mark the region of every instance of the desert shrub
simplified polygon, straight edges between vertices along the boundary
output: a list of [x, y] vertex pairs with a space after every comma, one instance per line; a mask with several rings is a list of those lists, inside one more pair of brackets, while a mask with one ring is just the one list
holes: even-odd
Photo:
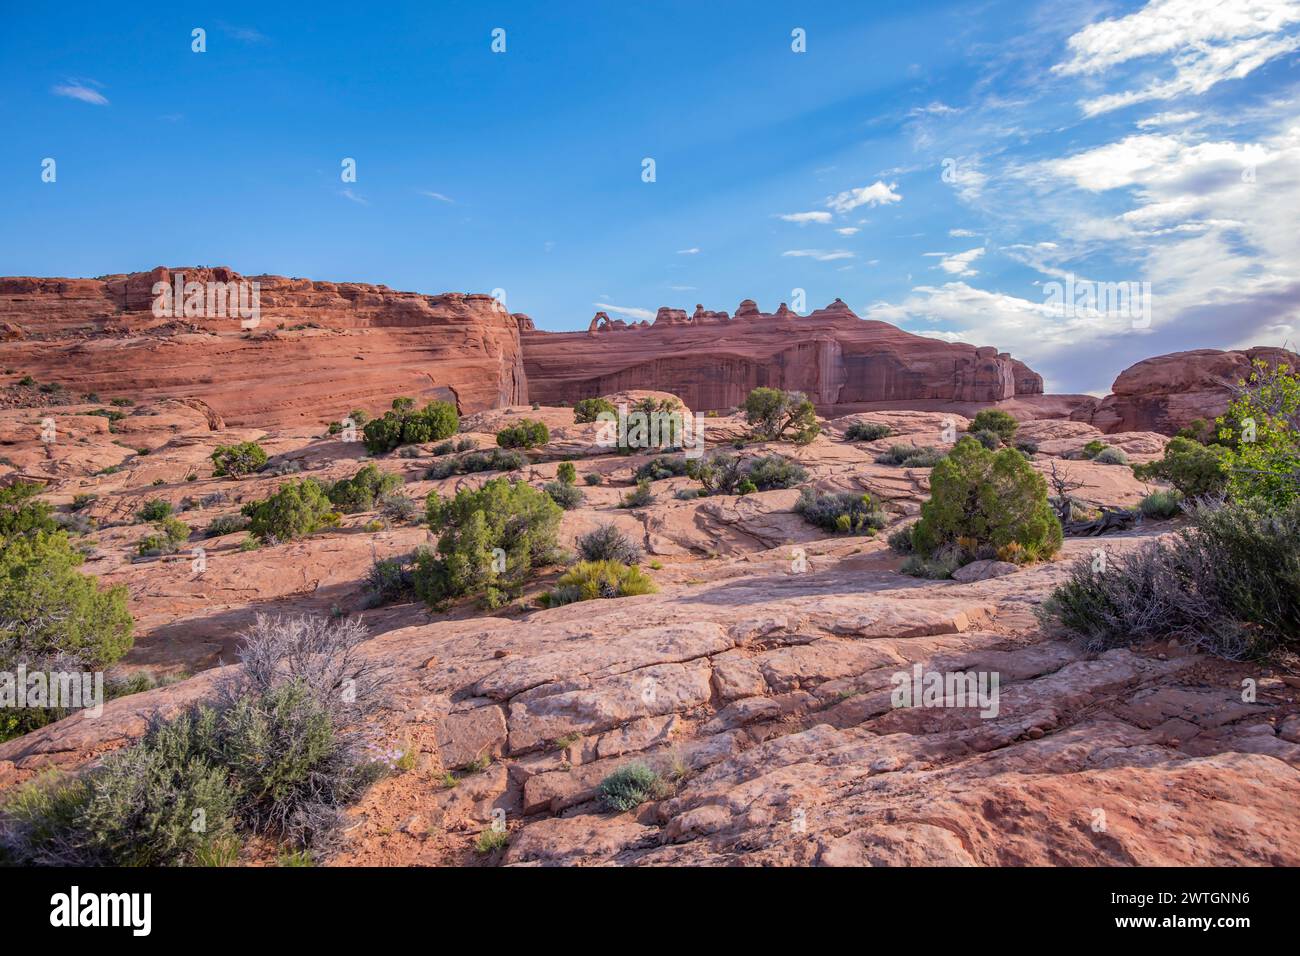
[[901, 573], [916, 577], [935, 580], [947, 579], [968, 560], [962, 549], [955, 547], [946, 547], [938, 550], [927, 558], [914, 553], [906, 559], [900, 568]]
[[381, 496], [378, 502], [379, 511], [385, 520], [395, 524], [405, 524], [414, 520], [418, 512], [418, 506], [415, 500], [400, 490], [391, 490]]
[[227, 446], [219, 445], [211, 454], [214, 476], [241, 477], [255, 472], [265, 466], [268, 460], [268, 456], [258, 443], [249, 441]]
[[58, 529], [66, 532], [71, 535], [87, 535], [98, 528], [98, 522], [94, 517], [76, 512], [64, 514], [55, 514], [54, 519]]
[[567, 571], [558, 579], [556, 588], [542, 597], [544, 605], [550, 607], [581, 601], [632, 596], [657, 592], [657, 588], [649, 577], [637, 567], [610, 560], [580, 562]]
[[968, 431], [973, 434], [983, 431], [990, 431], [995, 433], [1003, 442], [1010, 443], [1019, 427], [1017, 420], [1007, 412], [996, 409], [984, 409], [977, 414], [968, 427]]
[[1002, 439], [997, 432], [987, 429], [980, 429], [982, 430], [970, 432], [971, 436], [987, 449], [992, 450], [996, 450], [1004, 445]]
[[360, 662], [353, 649], [365, 632], [358, 623], [259, 618], [242, 650], [243, 672], [220, 683], [215, 700], [198, 704], [168, 720], [156, 715], [140, 742], [111, 754], [76, 778], [44, 781], [19, 791], [0, 807], [0, 850], [12, 861], [23, 864], [164, 865], [203, 862], [238, 829], [264, 835], [298, 848], [327, 849], [338, 831], [343, 809], [382, 773], [382, 767], [367, 757], [358, 731], [345, 729], [373, 710], [377, 698], [373, 666]]
[[578, 401], [574, 406], [574, 423], [588, 423], [595, 422], [599, 414], [603, 413], [616, 414], [617, 410], [613, 403], [603, 398], [589, 398]]
[[887, 537], [887, 544], [893, 552], [904, 555], [909, 555], [913, 553], [912, 528], [910, 524], [899, 527]]
[[637, 481], [644, 480], [652, 481], [687, 475], [688, 460], [683, 456], [658, 456], [643, 464], [637, 469], [634, 476]]
[[557, 504], [566, 511], [575, 509], [582, 504], [585, 499], [583, 492], [573, 484], [559, 481], [545, 483], [542, 490]]
[[820, 433], [813, 404], [802, 392], [787, 392], [779, 389], [760, 387], [751, 391], [744, 402], [746, 420], [754, 429], [755, 436], [763, 440], [782, 440], [788, 431], [792, 440], [800, 444], [808, 444]]
[[570, 485], [576, 484], [577, 473], [576, 472], [576, 466], [571, 462], [560, 462], [557, 471], [557, 480]]
[[0, 551], [0, 669], [11, 670], [17, 662], [32, 664], [48, 657], [68, 656], [90, 669], [99, 669], [118, 660], [132, 645], [133, 622], [127, 607], [125, 586], [101, 589], [96, 578], [76, 571], [85, 558], [71, 547], [65, 534], [41, 532], [4, 538]]
[[679, 489], [674, 493], [674, 497], [679, 500], [693, 500], [698, 498], [707, 496], [707, 492], [701, 488], [686, 488]]
[[1093, 459], [1094, 462], [1106, 465], [1128, 465], [1128, 460], [1127, 454], [1122, 450], [1118, 448], [1108, 446], [1100, 451]]
[[427, 480], [437, 480], [446, 478], [456, 474], [465, 474], [489, 471], [509, 471], [522, 469], [527, 463], [527, 458], [520, 452], [494, 448], [487, 451], [471, 453], [457, 459], [448, 459], [436, 462], [427, 470], [425, 476]]
[[1093, 459], [1106, 448], [1109, 447], [1101, 440], [1095, 439], [1090, 441], [1082, 448], [1081, 453], [1084, 458]]
[[243, 506], [242, 513], [249, 518], [249, 532], [260, 540], [286, 541], [312, 533], [323, 528], [337, 524], [339, 517], [321, 486], [312, 478], [290, 481], [269, 497]]
[[36, 497], [43, 488], [39, 483], [20, 481], [0, 489], [0, 539], [11, 536], [34, 534], [40, 532], [50, 533], [57, 529], [52, 516], [53, 507]]
[[217, 537], [241, 531], [248, 527], [248, 520], [241, 515], [223, 515], [215, 518], [209, 523], [205, 531], [206, 537]]
[[1028, 458], [1039, 452], [1039, 444], [1031, 439], [1022, 438], [1014, 442], [1014, 447]]
[[650, 480], [642, 479], [637, 482], [636, 488], [621, 499], [620, 507], [629, 509], [647, 506], [654, 500]]
[[391, 409], [381, 417], [368, 421], [363, 428], [363, 439], [368, 452], [372, 454], [386, 453], [402, 445], [418, 444], [446, 439], [456, 434], [461, 424], [454, 405], [441, 401], [431, 401], [420, 411], [414, 410], [414, 400], [402, 396], [393, 400]]
[[1182, 512], [1182, 497], [1177, 491], [1169, 490], [1157, 490], [1145, 496], [1140, 503], [1139, 508], [1144, 516], [1156, 519], [1168, 519], [1174, 517]]
[[903, 465], [922, 456], [935, 455], [941, 459], [944, 454], [931, 446], [917, 446], [913, 444], [894, 444], [887, 450], [877, 455], [876, 462], [881, 464], [898, 465]]
[[137, 551], [140, 556], [155, 556], [175, 553], [188, 540], [191, 530], [188, 525], [173, 517], [167, 517], [155, 523], [155, 532], [141, 539], [137, 546]]
[[1300, 501], [1278, 508], [1257, 500], [1245, 503], [1204, 499], [1188, 509], [1191, 525], [1173, 537], [1150, 542], [1131, 552], [1110, 555], [1100, 565], [1090, 557], [1074, 563], [1068, 581], [1054, 591], [1040, 611], [1042, 618], [1081, 638], [1095, 650], [1174, 636], [1231, 659], [1263, 657], [1279, 649], [1293, 654], [1300, 646]]
[[173, 507], [170, 502], [164, 499], [155, 498], [147, 500], [141, 508], [137, 510], [136, 517], [140, 522], [155, 522], [170, 517], [173, 513]]
[[[417, 595], [432, 606], [439, 606], [450, 598], [478, 593], [489, 606], [496, 606], [510, 593], [519, 589], [534, 567], [554, 560], [557, 550], [556, 533], [562, 511], [547, 495], [525, 483], [498, 478], [490, 480], [477, 490], [461, 489], [454, 498], [444, 500], [431, 491], [425, 506], [430, 528], [440, 534], [436, 553], [424, 551], [417, 556], [414, 582]], [[493, 551], [500, 548], [500, 560]]]
[[745, 477], [736, 488], [736, 493], [741, 496], [756, 492], [759, 490], [757, 485], [749, 477]]
[[584, 475], [584, 482], [589, 486], [596, 486], [601, 484], [602, 480], [602, 476], [598, 473], [593, 472], [589, 472]]
[[[74, 496], [71, 508], [74, 511], [80, 511], [94, 503], [98, 499], [98, 495], [91, 493], [81, 493]], [[5, 533], [1, 529], [0, 534]]]
[[403, 482], [400, 475], [382, 471], [373, 464], [367, 464], [357, 471], [353, 477], [335, 482], [328, 490], [328, 499], [344, 513], [354, 513], [372, 510], [380, 497], [402, 486]]
[[823, 529], [836, 533], [870, 535], [885, 525], [886, 517], [878, 508], [869, 494], [839, 491], [821, 493], [811, 488], [804, 488], [795, 509], [806, 521]]
[[1185, 497], [1190, 498], [1221, 493], [1226, 488], [1229, 476], [1225, 466], [1226, 447], [1216, 445], [1203, 445], [1190, 439], [1175, 437], [1166, 444], [1163, 457], [1148, 463], [1132, 466], [1134, 475], [1141, 480], [1163, 479], [1169, 482]]
[[866, 421], [857, 421], [849, 425], [844, 432], [844, 439], [850, 441], [872, 441], [888, 437], [893, 433], [891, 427], [882, 423]]
[[1257, 497], [1279, 504], [1286, 504], [1300, 497], [1300, 375], [1285, 364], [1270, 365], [1263, 360], [1256, 360], [1249, 378], [1237, 384], [1237, 393], [1226, 414], [1217, 420], [1219, 439], [1229, 445], [1223, 462], [1229, 474], [1229, 491], [1237, 499], [1244, 500]]
[[579, 553], [584, 560], [590, 562], [613, 561], [630, 565], [638, 563], [643, 555], [641, 547], [615, 525], [607, 523], [578, 538], [576, 543]]
[[807, 472], [798, 464], [779, 455], [769, 455], [746, 460], [734, 455], [722, 453], [687, 461], [687, 475], [701, 482], [704, 491], [709, 494], [739, 494], [743, 484], [748, 480], [752, 486], [746, 490], [769, 490], [793, 487], [807, 479]]
[[502, 429], [497, 433], [496, 440], [498, 445], [503, 448], [518, 449], [518, 448], [529, 449], [542, 446], [549, 442], [549, 430], [543, 422], [524, 418], [515, 424]]
[[413, 577], [411, 566], [414, 556], [403, 559], [398, 557], [374, 560], [363, 585], [371, 599], [371, 604], [375, 605], [397, 600], [411, 592], [413, 588]]
[[768, 455], [751, 459], [744, 468], [745, 477], [755, 485], [756, 489], [761, 491], [790, 488], [802, 483], [807, 477], [807, 472], [802, 466], [780, 455]]
[[598, 788], [602, 801], [608, 809], [618, 812], [630, 811], [648, 801], [660, 799], [670, 794], [672, 789], [669, 783], [659, 774], [642, 763], [631, 763], [620, 768], [603, 779]]
[[931, 497], [921, 507], [921, 518], [913, 527], [913, 544], [920, 557], [927, 558], [963, 537], [996, 550], [1014, 540], [1020, 544], [1031, 561], [1049, 557], [1059, 549], [1062, 541], [1062, 526], [1048, 503], [1046, 481], [1019, 452], [1009, 448], [991, 452], [969, 437], [963, 437], [931, 473]]

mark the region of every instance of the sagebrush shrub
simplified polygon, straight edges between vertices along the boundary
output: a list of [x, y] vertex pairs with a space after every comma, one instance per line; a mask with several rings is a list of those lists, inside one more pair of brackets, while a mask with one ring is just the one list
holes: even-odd
[[808, 522], [828, 531], [846, 534], [870, 535], [884, 526], [887, 520], [869, 494], [844, 491], [819, 492], [811, 488], [804, 488], [794, 509]]
[[581, 557], [587, 561], [605, 561], [610, 560], [630, 565], [638, 563], [643, 555], [641, 547], [615, 525], [605, 524], [578, 538], [576, 544]]
[[654, 500], [650, 480], [642, 479], [637, 482], [636, 488], [621, 499], [620, 506], [629, 509], [647, 506]]
[[591, 398], [578, 401], [574, 406], [574, 423], [591, 423], [597, 421], [597, 416], [602, 413], [616, 414], [617, 410], [613, 403], [603, 398]]
[[1158, 490], [1145, 496], [1140, 503], [1139, 508], [1144, 516], [1159, 519], [1168, 519], [1176, 516], [1182, 512], [1182, 497], [1177, 491], [1169, 490]]
[[688, 462], [684, 456], [658, 456], [643, 464], [637, 468], [634, 477], [636, 481], [645, 480], [653, 481], [686, 475]]
[[160, 521], [169, 517], [173, 514], [173, 507], [170, 502], [164, 499], [148, 499], [136, 513], [136, 518], [143, 522], [153, 522]]
[[892, 434], [891, 426], [881, 423], [866, 421], [859, 421], [850, 424], [845, 430], [844, 435], [845, 440], [852, 441], [872, 441], [888, 437]]
[[554, 590], [543, 596], [543, 603], [550, 607], [576, 602], [597, 599], [607, 599], [653, 593], [657, 591], [657, 587], [649, 577], [637, 567], [610, 560], [580, 562], [561, 575]]
[[671, 793], [672, 787], [661, 775], [642, 763], [631, 763], [618, 769], [603, 779], [598, 788], [602, 800], [606, 807], [617, 812], [629, 811], [648, 801], [660, 799]]
[[1123, 450], [1109, 446], [1100, 451], [1092, 460], [1098, 464], [1111, 465], [1128, 465], [1128, 456]]
[[967, 430], [973, 434], [983, 431], [990, 431], [996, 434], [1003, 442], [1010, 443], [1019, 427], [1017, 420], [1007, 412], [996, 409], [986, 409], [979, 412], [971, 422]]
[[557, 504], [565, 510], [572, 510], [580, 506], [585, 499], [583, 492], [573, 484], [560, 481], [556, 481], [543, 484], [543, 491]]

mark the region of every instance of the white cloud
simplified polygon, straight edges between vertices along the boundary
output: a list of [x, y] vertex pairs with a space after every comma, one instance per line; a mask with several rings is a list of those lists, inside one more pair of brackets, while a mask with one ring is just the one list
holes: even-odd
[[701, 249], [698, 247], [690, 247], [692, 248], [682, 249], [677, 251], [677, 255], [695, 255], [700, 253]]
[[949, 229], [949, 236], [956, 238], [964, 238], [973, 237], [977, 235], [974, 231], [967, 229], [959, 228]]
[[455, 202], [455, 200], [448, 196], [439, 192], [426, 190], [419, 190], [419, 194], [442, 202], [451, 204]]
[[860, 231], [860, 227], [840, 227], [835, 230], [839, 235], [846, 236], [852, 236], [856, 234]]
[[971, 267], [972, 263], [986, 252], [982, 246], [958, 254], [936, 253], [925, 253], [924, 255], [932, 257], [941, 257], [939, 267], [951, 274], [966, 277], [978, 274], [976, 270]]
[[855, 254], [851, 251], [845, 250], [800, 249], [796, 250], [787, 250], [782, 253], [782, 257], [801, 257], [812, 258], [818, 261], [833, 261], [854, 258]]
[[781, 220], [802, 224], [806, 224], [811, 222], [820, 223], [829, 223], [832, 218], [830, 212], [818, 211], [802, 212], [787, 214], [782, 214], [778, 216]]
[[1199, 112], [1191, 111], [1170, 111], [1156, 114], [1138, 121], [1136, 125], [1141, 129], [1148, 129], [1163, 126], [1182, 125], [1200, 116]]
[[608, 313], [612, 313], [636, 319], [653, 319], [656, 314], [654, 311], [636, 307], [627, 307], [614, 305], [603, 302], [595, 302], [594, 305], [597, 309]]
[[909, 116], [914, 117], [925, 115], [949, 115], [961, 112], [961, 110], [947, 105], [939, 101], [936, 101], [926, 106], [913, 108], [909, 113]]
[[102, 87], [102, 85], [92, 80], [70, 80], [65, 83], [53, 86], [50, 91], [55, 95], [75, 99], [95, 105], [108, 105], [110, 101], [102, 94], [92, 87]]
[[369, 205], [369, 201], [355, 193], [349, 188], [345, 188], [339, 193], [345, 198], [355, 203], [363, 205]]
[[863, 205], [874, 206], [900, 202], [903, 197], [896, 191], [897, 183], [887, 185], [880, 179], [869, 186], [853, 188], [839, 193], [825, 200], [827, 207], [841, 214], [847, 213]]
[[1300, 21], [1300, 2], [1293, 0], [1153, 0], [1143, 8], [1124, 17], [1107, 19], [1088, 25], [1067, 40], [1071, 58], [1053, 67], [1053, 71], [1064, 76], [1097, 75], [1132, 61], [1152, 57], [1168, 57], [1174, 69], [1172, 76], [1154, 79], [1141, 88], [1098, 96], [1080, 103], [1085, 114], [1091, 116], [1140, 102], [1171, 99], [1186, 94], [1201, 94], [1223, 80], [1243, 78], [1271, 60], [1300, 48], [1300, 37], [1279, 35]]

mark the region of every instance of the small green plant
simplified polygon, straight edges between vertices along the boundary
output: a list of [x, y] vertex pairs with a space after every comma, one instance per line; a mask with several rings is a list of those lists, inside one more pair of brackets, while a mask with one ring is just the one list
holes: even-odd
[[623, 497], [620, 502], [620, 507], [630, 509], [648, 506], [654, 500], [650, 480], [642, 479], [637, 482], [636, 488]]
[[627, 812], [648, 801], [661, 799], [672, 793], [672, 787], [661, 775], [642, 763], [631, 763], [620, 768], [603, 779], [598, 788], [601, 799], [607, 808], [616, 812]]
[[597, 421], [597, 416], [602, 413], [616, 414], [617, 410], [613, 403], [603, 398], [591, 398], [578, 401], [574, 406], [574, 423], [589, 423]]
[[603, 598], [607, 599], [653, 593], [658, 590], [653, 582], [639, 567], [625, 565], [615, 561], [584, 561], [575, 565], [558, 579], [556, 588], [541, 598], [544, 606], [553, 607], [576, 602]]
[[875, 458], [877, 463], [909, 467], [933, 467], [943, 460], [945, 453], [931, 446], [919, 446], [907, 444], [895, 444]]
[[602, 476], [598, 473], [593, 472], [589, 472], [584, 475], [584, 482], [589, 486], [596, 486], [601, 484], [602, 480]]
[[137, 551], [140, 556], [153, 556], [173, 554], [188, 540], [191, 530], [189, 526], [173, 517], [167, 517], [155, 523], [156, 532], [145, 537], [137, 544]]
[[573, 484], [559, 481], [543, 484], [543, 491], [557, 504], [565, 510], [572, 510], [580, 506], [585, 499], [583, 492]]
[[1100, 451], [1093, 459], [1094, 462], [1105, 465], [1128, 465], [1128, 460], [1127, 454], [1122, 450], [1118, 448], [1108, 446]]
[[1204, 445], [1187, 438], [1174, 437], [1166, 444], [1163, 457], [1149, 463], [1132, 466], [1133, 473], [1140, 480], [1162, 479], [1168, 481], [1187, 499], [1222, 493], [1227, 487], [1229, 475], [1226, 465], [1227, 448], [1220, 445]]
[[1008, 413], [998, 409], [986, 409], [979, 412], [972, 421], [967, 430], [973, 434], [982, 431], [990, 431], [994, 433], [1004, 442], [1010, 444], [1019, 426], [1015, 418]]
[[844, 437], [846, 441], [873, 441], [888, 437], [892, 434], [892, 430], [889, 426], [882, 423], [866, 421], [858, 421], [850, 424], [845, 430]]
[[887, 520], [869, 494], [862, 494], [846, 491], [821, 493], [811, 488], [804, 488], [794, 509], [807, 521], [825, 530], [840, 534], [870, 535], [884, 526]]
[[267, 464], [268, 457], [265, 451], [255, 442], [250, 441], [228, 446], [218, 446], [211, 455], [214, 476], [242, 477], [256, 472]]
[[474, 846], [476, 852], [481, 855], [487, 855], [506, 847], [509, 842], [509, 835], [507, 830], [490, 827], [480, 832]]
[[414, 411], [414, 399], [400, 397], [393, 400], [392, 409], [381, 417], [367, 422], [363, 429], [363, 439], [367, 450], [371, 455], [386, 453], [402, 445], [421, 444], [449, 438], [458, 432], [460, 423], [455, 406], [444, 401], [432, 401], [419, 411]]
[[1139, 506], [1143, 516], [1159, 520], [1166, 520], [1179, 515], [1182, 511], [1182, 496], [1175, 490], [1157, 490], [1144, 497]]
[[632, 565], [640, 561], [643, 553], [641, 547], [614, 524], [605, 524], [577, 539], [577, 548], [583, 560], [590, 562], [613, 561], [623, 564]]
[[363, 466], [353, 477], [335, 482], [328, 490], [328, 499], [344, 513], [354, 513], [372, 510], [381, 497], [401, 487], [403, 483], [400, 475], [382, 471], [372, 463]]
[[982, 429], [970, 433], [972, 437], [987, 449], [992, 450], [996, 450], [1004, 445], [1001, 437], [997, 432], [987, 429]]
[[325, 492], [314, 479], [309, 478], [288, 482], [266, 499], [243, 506], [242, 513], [249, 518], [249, 532], [262, 541], [285, 541], [304, 536], [326, 527], [337, 525], [341, 516], [334, 510]]
[[1082, 448], [1081, 453], [1086, 459], [1092, 459], [1102, 452], [1105, 448], [1109, 447], [1102, 440], [1095, 439], [1090, 441]]
[[160, 498], [148, 499], [136, 513], [136, 518], [143, 522], [156, 522], [170, 517], [173, 513], [173, 506], [169, 501]]
[[576, 472], [576, 466], [571, 462], [566, 461], [560, 463], [557, 469], [557, 478], [560, 482], [571, 485], [576, 484], [577, 473]]
[[514, 449], [530, 449], [545, 445], [550, 439], [549, 430], [543, 422], [524, 418], [514, 425], [504, 428], [497, 433], [496, 440], [498, 445], [503, 448]]
[[656, 481], [678, 476], [686, 476], [688, 461], [684, 456], [658, 456], [643, 464], [635, 471], [634, 478], [638, 481], [643, 480]]

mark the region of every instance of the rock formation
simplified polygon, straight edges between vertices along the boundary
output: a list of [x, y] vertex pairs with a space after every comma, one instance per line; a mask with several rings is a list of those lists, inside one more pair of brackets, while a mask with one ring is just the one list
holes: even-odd
[[804, 391], [821, 407], [904, 400], [991, 402], [1042, 393], [1042, 378], [1022, 363], [991, 347], [981, 348], [914, 335], [883, 322], [862, 320], [841, 300], [801, 317], [783, 303], [775, 313], [761, 313], [754, 300], [741, 301], [734, 317], [697, 306], [692, 316], [680, 309], [660, 308], [653, 322], [627, 323], [598, 311], [586, 332], [553, 333], [524, 330], [521, 335], [531, 400], [546, 402], [569, 402], [630, 388], [653, 388], [673, 391], [695, 410], [722, 409], [741, 403], [752, 387], [769, 386]]
[[1120, 373], [1112, 387], [1112, 393], [1102, 399], [1082, 404], [1070, 415], [1073, 420], [1091, 423], [1103, 432], [1150, 431], [1172, 434], [1197, 419], [1211, 420], [1225, 412], [1231, 398], [1230, 385], [1248, 376], [1253, 362], [1259, 358], [1271, 364], [1283, 363], [1300, 369], [1300, 355], [1285, 349], [1270, 347], [1255, 347], [1240, 351], [1205, 349], [1173, 353], [1145, 359]]
[[[511, 316], [491, 296], [451, 293], [434, 296], [394, 291], [383, 285], [326, 282], [269, 275], [242, 276], [226, 268], [157, 268], [153, 271], [88, 279], [0, 278], [0, 330], [4, 330], [4, 365], [43, 382], [57, 382], [71, 393], [140, 399], [181, 396], [203, 400], [231, 426], [329, 422], [356, 408], [378, 413], [397, 395], [452, 400], [463, 413], [527, 400], [527, 389], [519, 344], [519, 329], [533, 327], [527, 316]], [[258, 283], [261, 320], [247, 329], [234, 311], [206, 308], [188, 316], [182, 302], [169, 315], [154, 315], [155, 282], [171, 286], [179, 274], [189, 283]]]

